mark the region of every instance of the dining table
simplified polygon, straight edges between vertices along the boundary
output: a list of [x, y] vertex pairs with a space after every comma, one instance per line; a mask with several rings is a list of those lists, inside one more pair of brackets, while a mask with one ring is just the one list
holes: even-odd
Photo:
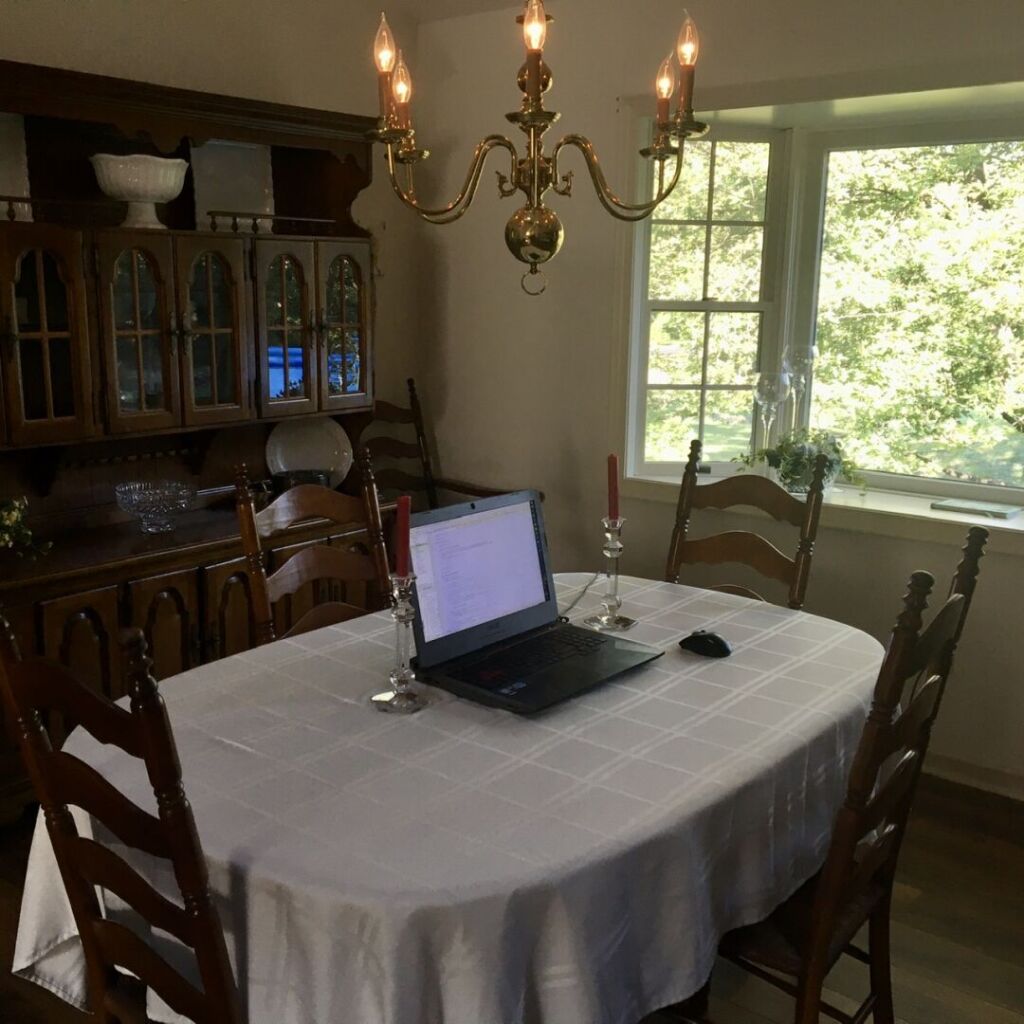
[[[432, 702], [415, 716], [383, 715], [367, 699], [385, 684], [394, 659], [395, 626], [386, 611], [275, 642], [196, 668], [161, 683], [248, 1024], [637, 1024], [646, 1014], [689, 997], [707, 981], [725, 931], [761, 919], [815, 873], [823, 861], [884, 650], [877, 640], [849, 625], [737, 595], [622, 576], [623, 611], [638, 620], [628, 636], [663, 650], [660, 658], [536, 716], [519, 716], [429, 688]], [[40, 814], [28, 864], [13, 970], [80, 1007], [86, 1006], [85, 965], [73, 918]], [[146, 810], [156, 809], [142, 763], [75, 731], [65, 745]], [[556, 575], [560, 606], [577, 622], [599, 608], [602, 586], [589, 573]], [[732, 646], [731, 656], [712, 660], [679, 648], [680, 637], [700, 628], [718, 631]], [[109, 842], [164, 893], [176, 892], [167, 866]], [[156, 1021], [180, 1020], [150, 992], [149, 1016]], [[131, 913], [103, 892], [104, 912], [120, 920]], [[84, 812], [73, 808], [78, 829], [95, 834]]]

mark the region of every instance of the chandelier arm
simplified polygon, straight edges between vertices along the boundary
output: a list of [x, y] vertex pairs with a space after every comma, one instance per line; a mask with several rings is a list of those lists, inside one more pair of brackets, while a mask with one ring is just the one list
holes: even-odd
[[669, 183], [665, 188], [663, 163], [660, 171], [658, 192], [650, 202], [639, 204], [627, 203], [619, 198], [610, 188], [592, 144], [586, 137], [576, 134], [569, 134], [559, 141], [554, 148], [552, 155], [553, 177], [558, 178], [558, 157], [563, 147], [574, 146], [582, 153], [598, 198], [607, 211], [618, 219], [634, 222], [644, 219], [673, 191], [679, 180], [682, 168], [682, 145], [675, 151], [675, 167]]
[[443, 207], [433, 209], [422, 207], [416, 198], [413, 177], [413, 164], [406, 163], [407, 186], [403, 188], [398, 178], [393, 144], [388, 144], [386, 152], [389, 176], [393, 190], [402, 202], [430, 223], [439, 224], [450, 223], [460, 218], [473, 202], [488, 154], [495, 148], [505, 148], [510, 154], [510, 175], [513, 181], [517, 172], [518, 156], [514, 144], [506, 137], [499, 135], [489, 135], [476, 146], [462, 189], [452, 202]]

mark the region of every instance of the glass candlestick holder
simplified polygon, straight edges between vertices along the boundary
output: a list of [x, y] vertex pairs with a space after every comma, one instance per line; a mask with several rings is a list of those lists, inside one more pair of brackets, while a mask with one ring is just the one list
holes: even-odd
[[416, 678], [410, 663], [411, 629], [415, 614], [411, 597], [415, 574], [401, 576], [392, 573], [389, 578], [391, 587], [392, 617], [395, 623], [395, 664], [390, 676], [391, 688], [373, 695], [370, 699], [372, 704], [381, 711], [404, 714], [416, 713], [428, 704], [427, 698], [413, 690], [411, 685]]
[[636, 620], [620, 614], [622, 602], [618, 592], [619, 586], [618, 562], [622, 552], [621, 534], [624, 518], [605, 518], [602, 520], [605, 536], [603, 552], [607, 562], [607, 586], [606, 593], [602, 600], [602, 611], [584, 620], [583, 624], [596, 630], [608, 632], [628, 630], [636, 624]]

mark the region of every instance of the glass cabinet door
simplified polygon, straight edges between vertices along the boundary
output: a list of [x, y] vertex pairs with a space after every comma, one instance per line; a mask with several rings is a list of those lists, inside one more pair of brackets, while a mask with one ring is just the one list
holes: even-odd
[[252, 414], [247, 305], [245, 300], [244, 243], [241, 239], [193, 236], [176, 237], [178, 303], [182, 318], [183, 357], [182, 361], [184, 417], [186, 424], [221, 423], [249, 419]]
[[318, 395], [317, 386], [318, 366], [313, 352], [314, 314], [310, 284], [314, 270], [314, 249], [313, 242], [256, 240], [257, 297], [259, 316], [259, 355], [261, 366], [261, 413], [267, 416], [282, 416], [316, 411]]
[[318, 305], [319, 309], [318, 329], [321, 409], [327, 410], [369, 407], [372, 403], [370, 355], [370, 299], [368, 291], [371, 278], [371, 262], [368, 242], [317, 242]]
[[107, 358], [107, 405], [111, 431], [116, 433], [169, 427], [180, 424], [180, 398], [172, 288], [173, 265], [170, 238], [147, 234], [113, 232], [97, 236], [97, 261], [101, 299], [101, 331]]
[[43, 225], [9, 224], [0, 229], [0, 310], [3, 322], [0, 331], [8, 440], [15, 444], [79, 439], [94, 434], [81, 234]]

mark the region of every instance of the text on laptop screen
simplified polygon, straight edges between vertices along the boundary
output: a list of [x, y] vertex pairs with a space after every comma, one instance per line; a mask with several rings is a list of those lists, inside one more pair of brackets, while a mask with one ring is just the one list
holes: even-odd
[[429, 642], [544, 603], [547, 597], [531, 502], [524, 502], [474, 513], [446, 521], [413, 527], [409, 538], [424, 640]]

